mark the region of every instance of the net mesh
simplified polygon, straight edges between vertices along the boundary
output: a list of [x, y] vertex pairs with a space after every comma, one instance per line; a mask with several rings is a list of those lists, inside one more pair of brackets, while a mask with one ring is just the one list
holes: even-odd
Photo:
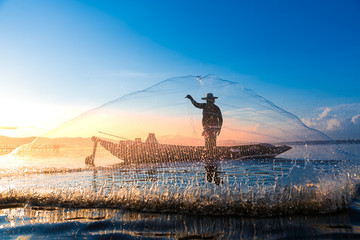
[[[154, 141], [160, 144], [168, 144], [182, 146], [204, 146], [204, 140], [202, 123], [202, 110], [194, 107], [186, 97], [189, 93], [198, 102], [206, 102], [202, 100], [209, 92], [219, 98], [214, 102], [221, 110], [224, 121], [220, 134], [217, 138], [217, 146], [231, 146], [261, 143], [281, 144], [291, 142], [330, 140], [327, 136], [320, 132], [310, 128], [303, 124], [299, 118], [274, 104], [270, 101], [250, 90], [243, 87], [238, 83], [222, 79], [214, 75], [205, 76], [190, 76], [178, 77], [165, 80], [151, 87], [123, 96], [85, 113], [67, 122], [38, 138], [30, 144], [21, 147], [12, 154], [18, 157], [31, 157], [34, 164], [37, 158], [47, 159], [49, 165], [83, 166], [85, 157], [93, 153], [97, 140], [105, 139], [115, 143], [137, 140], [139, 142]], [[102, 147], [97, 147], [96, 152], [99, 164], [113, 164], [123, 160], [119, 155], [110, 152]], [[62, 157], [62, 161], [50, 160]]]

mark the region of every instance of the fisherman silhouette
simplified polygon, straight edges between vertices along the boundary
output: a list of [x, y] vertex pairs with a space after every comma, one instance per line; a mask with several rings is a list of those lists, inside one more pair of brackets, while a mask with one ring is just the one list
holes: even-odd
[[205, 147], [209, 156], [213, 156], [216, 146], [216, 137], [220, 134], [223, 121], [222, 115], [219, 107], [214, 104], [217, 97], [214, 97], [212, 93], [207, 93], [207, 96], [201, 99], [206, 100], [206, 103], [199, 103], [195, 101], [191, 95], [187, 95], [186, 98], [190, 99], [193, 105], [198, 108], [203, 109], [203, 116], [202, 120], [203, 130], [203, 135], [205, 139]]

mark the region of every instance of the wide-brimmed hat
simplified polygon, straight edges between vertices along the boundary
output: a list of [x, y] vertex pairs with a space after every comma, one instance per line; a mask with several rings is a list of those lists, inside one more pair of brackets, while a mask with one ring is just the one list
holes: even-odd
[[212, 93], [207, 93], [207, 96], [201, 99], [204, 99], [202, 100], [211, 99], [216, 99], [219, 97], [214, 97]]

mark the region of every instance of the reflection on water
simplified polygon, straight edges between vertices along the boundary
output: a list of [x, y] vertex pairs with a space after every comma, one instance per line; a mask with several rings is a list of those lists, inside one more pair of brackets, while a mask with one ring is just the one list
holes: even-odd
[[20, 169], [16, 172], [3, 172], [0, 179], [0, 234], [4, 239], [31, 236], [42, 238], [58, 238], [75, 235], [79, 238], [90, 239], [106, 238], [114, 236], [120, 239], [129, 238], [209, 239], [298, 238], [351, 238], [360, 237], [360, 202], [355, 195], [359, 181], [358, 167], [340, 159], [328, 159], [324, 157], [317, 160], [301, 158], [252, 159], [237, 161], [192, 162], [126, 165], [80, 169], [61, 169], [57, 168], [44, 170]]
[[224, 183], [221, 177], [219, 177], [219, 173], [220, 173], [218, 169], [219, 165], [219, 164], [214, 161], [210, 162], [206, 162], [204, 168], [205, 166], [205, 177], [208, 182], [213, 182], [217, 185], [219, 186], [220, 184]]
[[55, 172], [51, 174], [32, 174], [5, 176], [0, 179], [0, 203], [28, 203], [45, 206], [89, 207], [116, 208], [148, 212], [169, 213], [181, 213], [207, 215], [269, 216], [305, 213], [327, 213], [339, 211], [347, 208], [354, 194], [355, 188], [353, 176], [347, 173], [343, 174], [337, 167], [338, 161], [306, 161], [283, 159], [257, 159], [255, 160], [203, 162], [173, 163], [126, 165], [107, 168], [90, 168], [84, 171]]
[[358, 219], [353, 218], [353, 211], [329, 215], [309, 216], [290, 216], [266, 218], [260, 218], [200, 216], [195, 216], [175, 214], [144, 213], [112, 209], [78, 209], [54, 207], [53, 208], [45, 207], [17, 206], [7, 207], [3, 205], [0, 211], [0, 232], [2, 236], [15, 238], [20, 236], [45, 237], [52, 238], [69, 236], [87, 239], [96, 239], [100, 237], [137, 238], [180, 239], [273, 239], [286, 238], [290, 239], [309, 238], [346, 238], [359, 237], [360, 227]]

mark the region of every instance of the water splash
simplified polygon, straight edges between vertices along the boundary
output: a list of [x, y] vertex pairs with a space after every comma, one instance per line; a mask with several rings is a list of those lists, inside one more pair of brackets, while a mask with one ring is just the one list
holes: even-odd
[[[94, 170], [35, 174], [3, 177], [1, 181], [0, 198], [0, 204], [17, 203], [25, 203], [38, 206], [88, 207], [116, 208], [159, 213], [181, 213], [205, 215], [273, 216], [297, 214], [329, 213], [347, 209], [355, 195], [358, 181], [357, 176], [346, 173], [333, 174], [332, 170], [334, 164], [315, 162], [313, 168], [299, 166], [295, 172], [293, 162], [280, 160], [271, 161], [265, 160], [249, 160], [251, 161], [218, 163], [218, 172], [214, 173], [204, 171], [206, 165], [199, 163], [184, 163], [141, 165], [129, 167], [99, 168]], [[217, 185], [214, 179], [209, 179], [208, 174], [216, 174], [220, 181]], [[318, 169], [327, 169], [319, 174]]]

